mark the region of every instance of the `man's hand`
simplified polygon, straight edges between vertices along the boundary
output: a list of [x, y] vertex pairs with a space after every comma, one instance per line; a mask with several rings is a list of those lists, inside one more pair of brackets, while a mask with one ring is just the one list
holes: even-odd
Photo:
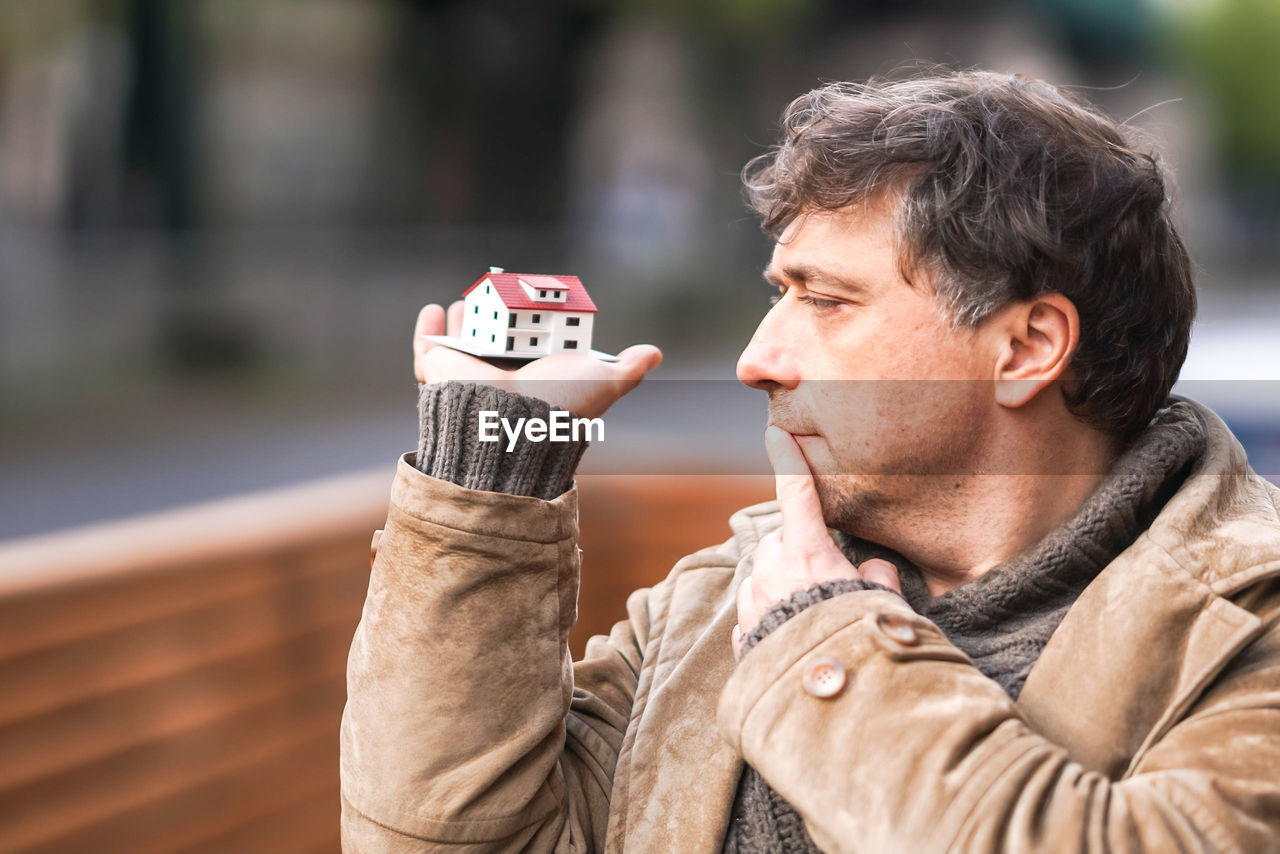
[[742, 638], [755, 627], [766, 612], [795, 593], [824, 582], [840, 579], [864, 579], [901, 592], [897, 572], [890, 562], [878, 559], [869, 560], [856, 567], [846, 559], [828, 533], [813, 477], [802, 451], [791, 434], [771, 424], [765, 434], [766, 449], [776, 477], [777, 496], [782, 516], [782, 528], [761, 539], [754, 553], [753, 574], [742, 581], [737, 594], [738, 622], [731, 637], [735, 655], [740, 658]]
[[462, 326], [463, 301], [455, 301], [446, 312], [438, 303], [425, 306], [418, 315], [413, 344], [415, 374], [419, 382], [427, 384], [452, 380], [481, 383], [539, 398], [581, 416], [596, 418], [635, 386], [662, 361], [662, 353], [653, 345], [636, 345], [623, 350], [615, 363], [606, 363], [585, 354], [557, 354], [538, 359], [513, 371], [496, 367], [478, 358], [428, 340], [427, 336], [445, 334], [456, 337]]

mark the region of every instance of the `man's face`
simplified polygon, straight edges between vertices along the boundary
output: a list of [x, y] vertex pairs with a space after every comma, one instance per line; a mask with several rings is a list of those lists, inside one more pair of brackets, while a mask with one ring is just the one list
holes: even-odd
[[977, 463], [992, 410], [990, 360], [982, 358], [981, 335], [966, 329], [955, 330], [942, 315], [927, 283], [908, 284], [900, 272], [889, 202], [837, 213], [815, 212], [796, 219], [777, 244], [765, 276], [783, 291], [738, 361], [737, 374], [743, 383], [769, 392], [770, 422], [794, 434], [815, 476], [827, 524], [848, 529], [874, 528], [878, 516], [897, 513], [926, 498], [930, 491], [949, 488]]

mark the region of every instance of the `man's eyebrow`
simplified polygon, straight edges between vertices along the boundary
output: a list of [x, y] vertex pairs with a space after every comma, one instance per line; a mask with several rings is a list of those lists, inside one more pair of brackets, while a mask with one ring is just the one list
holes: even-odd
[[781, 277], [767, 266], [763, 273], [764, 279], [771, 285], [782, 287], [787, 279], [805, 286], [816, 285], [857, 294], [865, 294], [868, 289], [861, 283], [844, 278], [810, 265], [796, 264], [783, 267]]

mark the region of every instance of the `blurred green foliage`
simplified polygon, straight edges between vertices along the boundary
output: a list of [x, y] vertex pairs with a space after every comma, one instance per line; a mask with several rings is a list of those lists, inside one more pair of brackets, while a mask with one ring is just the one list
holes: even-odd
[[1258, 182], [1280, 187], [1280, 3], [1275, 0], [1212, 0], [1206, 3], [1175, 7], [1173, 43], [1175, 50], [1206, 88], [1215, 111], [1224, 161], [1236, 180], [1243, 186]]
[[43, 54], [79, 30], [86, 16], [86, 4], [80, 0], [48, 0], [40, 3], [6, 2], [0, 5], [0, 59], [12, 60], [20, 57]]

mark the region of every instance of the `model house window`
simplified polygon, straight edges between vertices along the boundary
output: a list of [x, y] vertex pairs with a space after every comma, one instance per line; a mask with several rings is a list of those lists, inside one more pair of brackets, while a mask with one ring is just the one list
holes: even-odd
[[531, 347], [537, 345], [538, 339], [536, 336], [530, 338], [530, 340], [529, 344]]
[[536, 324], [540, 321], [540, 314], [536, 313], [532, 315], [531, 323]]
[[486, 294], [492, 293], [491, 292], [491, 287], [488, 285], [486, 285]]
[[574, 340], [565, 340], [564, 345], [565, 349], [576, 349], [578, 341]]
[[478, 314], [478, 306], [477, 304], [474, 308], [473, 313]]
[[473, 328], [472, 330], [472, 334], [474, 338], [475, 337], [477, 332], [477, 330]]
[[513, 312], [509, 317], [509, 328], [514, 328], [516, 325], [517, 314]]
[[507, 338], [506, 349], [510, 350], [514, 348], [514, 337], [510, 336]]
[[566, 323], [567, 326], [580, 326], [580, 318], [576, 317], [567, 318]]
[[546, 290], [540, 290], [539, 293], [539, 298], [546, 298], [546, 294], [547, 294]]
[[498, 312], [496, 311], [494, 311], [493, 315], [493, 319], [495, 319], [495, 321], [498, 317]]

